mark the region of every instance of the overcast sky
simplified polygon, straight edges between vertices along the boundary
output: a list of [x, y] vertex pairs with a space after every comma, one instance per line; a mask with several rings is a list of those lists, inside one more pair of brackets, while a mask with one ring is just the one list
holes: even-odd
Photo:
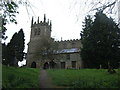
[[[30, 6], [32, 7], [31, 9], [28, 5], [27, 10], [26, 7], [23, 5], [19, 5], [19, 10], [18, 8], [19, 13], [16, 18], [18, 23], [17, 25], [13, 24], [8, 24], [7, 27], [8, 31], [7, 29], [6, 35], [8, 36], [8, 40], [7, 38], [6, 42], [9, 42], [11, 38], [14, 33], [19, 31], [22, 27], [23, 28], [25, 35], [26, 45], [25, 52], [27, 52], [27, 43], [28, 43], [30, 38], [30, 34], [31, 28], [30, 29], [31, 21], [32, 16], [34, 16], [34, 21], [37, 21], [38, 15], [40, 21], [43, 20], [44, 14], [46, 14], [46, 19], [48, 19], [52, 20], [52, 37], [56, 39], [57, 40], [61, 40], [61, 36], [63, 40], [74, 39], [79, 39], [80, 37], [80, 32], [82, 29], [82, 22], [83, 22], [85, 17], [88, 13], [87, 12], [91, 9], [90, 6], [85, 5], [85, 1], [88, 1], [86, 0], [29, 0], [30, 2]], [[98, 0], [94, 0], [94, 4], [96, 1]], [[107, 0], [102, 0], [105, 1]], [[28, 9], [28, 13], [27, 11]]]

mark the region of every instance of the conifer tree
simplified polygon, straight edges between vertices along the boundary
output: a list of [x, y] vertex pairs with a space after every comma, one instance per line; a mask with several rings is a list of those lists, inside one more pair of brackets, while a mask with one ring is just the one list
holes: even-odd
[[[83, 61], [88, 65], [84, 65], [87, 67], [92, 68], [99, 68], [100, 65], [102, 65], [102, 67], [107, 68], [108, 61], [111, 65], [111, 66], [117, 68], [118, 66], [118, 62], [120, 58], [120, 56], [117, 54], [120, 53], [119, 49], [120, 41], [119, 43], [120, 37], [120, 31], [117, 24], [114, 22], [112, 18], [108, 18], [103, 12], [97, 12], [95, 16], [95, 20], [90, 24], [91, 23], [86, 24], [83, 30], [83, 33], [81, 33], [82, 37], [82, 42], [83, 46], [81, 54], [82, 56]], [[88, 18], [85, 22], [89, 21]]]
[[17, 44], [16, 47], [17, 45], [16, 51], [17, 49], [17, 58], [19, 61], [23, 61], [24, 54], [24, 50], [25, 46], [24, 47], [25, 43], [24, 34], [23, 29], [20, 29], [19, 33], [18, 31], [18, 36], [17, 41], [19, 41], [15, 44]]
[[4, 61], [7, 66], [9, 64], [11, 66], [18, 66], [17, 63], [18, 65], [18, 61], [22, 61], [24, 56], [24, 49], [25, 45], [24, 47], [25, 42], [23, 30], [22, 29], [17, 33], [15, 33], [10, 41], [11, 42], [7, 44], [9, 45], [7, 45], [5, 50], [3, 51], [5, 51], [4, 56], [5, 61]]
[[10, 66], [14, 66], [15, 58], [15, 50], [17, 39], [17, 33], [16, 33], [12, 36], [12, 40], [11, 38], [10, 43], [8, 43], [7, 48], [7, 59], [8, 63]]
[[[90, 64], [89, 56], [90, 54], [89, 54], [89, 51], [91, 47], [89, 45], [90, 43], [89, 41], [90, 41], [91, 38], [89, 34], [90, 34], [91, 28], [93, 24], [93, 21], [92, 18], [90, 17], [90, 15], [87, 16], [85, 17], [85, 21], [83, 23], [85, 24], [83, 25], [83, 31], [80, 34], [81, 35], [81, 41], [83, 45], [83, 47], [81, 48], [81, 55], [84, 63], [84, 67], [89, 67]], [[88, 46], [89, 46], [89, 47]]]

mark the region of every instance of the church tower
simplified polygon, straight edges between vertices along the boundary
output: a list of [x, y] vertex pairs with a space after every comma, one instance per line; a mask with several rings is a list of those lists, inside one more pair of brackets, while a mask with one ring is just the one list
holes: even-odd
[[31, 38], [29, 39], [34, 39], [32, 38], [36, 39], [34, 38], [40, 38], [45, 37], [50, 38], [51, 36], [51, 25], [52, 27], [51, 22], [51, 20], [49, 24], [49, 18], [47, 22], [46, 20], [46, 16], [44, 13], [44, 21], [40, 21], [39, 23], [39, 16], [37, 22], [35, 22], [34, 23], [33, 18], [32, 16], [31, 27]]
[[34, 22], [34, 18], [32, 16], [31, 25], [31, 29], [30, 42], [28, 44], [27, 59], [27, 66], [30, 67], [31, 67], [32, 64], [34, 67], [40, 67], [40, 65], [39, 65], [41, 61], [40, 59], [41, 57], [40, 56], [40, 52], [39, 52], [42, 47], [41, 48], [42, 40], [45, 38], [49, 40], [51, 37], [51, 28], [52, 26], [51, 21], [49, 23], [49, 18], [47, 22], [46, 20], [46, 16], [44, 13], [44, 20], [43, 21], [39, 21], [39, 16], [37, 22]]

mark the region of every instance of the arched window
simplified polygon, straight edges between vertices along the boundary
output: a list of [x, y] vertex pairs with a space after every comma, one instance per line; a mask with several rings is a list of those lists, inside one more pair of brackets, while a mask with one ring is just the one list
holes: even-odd
[[43, 69], [49, 69], [49, 65], [47, 61], [44, 65]]
[[50, 69], [54, 69], [56, 64], [53, 60], [50, 62]]
[[36, 62], [32, 62], [31, 67], [32, 68], [36, 68]]
[[38, 35], [40, 35], [40, 28], [38, 31]]
[[36, 37], [37, 33], [37, 29], [35, 29], [34, 34]]

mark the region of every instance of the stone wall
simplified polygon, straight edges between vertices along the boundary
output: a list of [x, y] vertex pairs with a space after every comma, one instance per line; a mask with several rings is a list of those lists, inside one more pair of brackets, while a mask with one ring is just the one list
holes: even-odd
[[[68, 69], [73, 68], [72, 65], [72, 61], [76, 61], [76, 67], [75, 68], [77, 69], [82, 68], [82, 61], [80, 57], [80, 53], [79, 52], [77, 53], [69, 53], [65, 54], [67, 53], [61, 54], [57, 54], [55, 60], [54, 61], [59, 64], [58, 68], [61, 68], [61, 63], [64, 62], [65, 62], [65, 69], [66, 69], [70, 68]], [[69, 55], [69, 59], [68, 57]]]
[[57, 42], [59, 46], [57, 47], [60, 49], [67, 49], [74, 48], [78, 48], [83, 47], [81, 45], [81, 41], [78, 39], [74, 39], [72, 40], [68, 40], [60, 41], [56, 41], [56, 44]]

